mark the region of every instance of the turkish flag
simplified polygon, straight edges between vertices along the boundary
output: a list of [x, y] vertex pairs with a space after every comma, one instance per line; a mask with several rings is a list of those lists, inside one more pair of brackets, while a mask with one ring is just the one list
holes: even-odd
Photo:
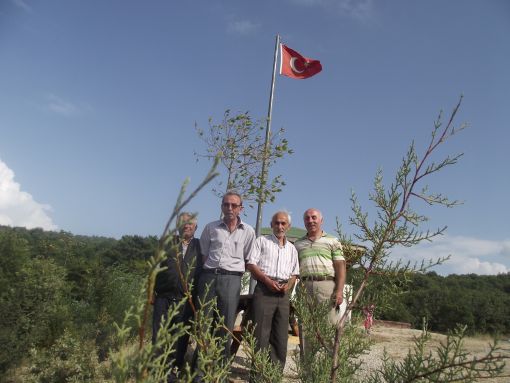
[[303, 56], [297, 52], [283, 44], [280, 44], [281, 49], [280, 62], [280, 74], [296, 79], [306, 79], [320, 72], [322, 68], [320, 61], [308, 58]]

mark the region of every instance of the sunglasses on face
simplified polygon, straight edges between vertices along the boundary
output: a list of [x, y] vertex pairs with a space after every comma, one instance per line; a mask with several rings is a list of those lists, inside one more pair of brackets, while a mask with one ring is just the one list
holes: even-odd
[[223, 204], [222, 202], [222, 207], [228, 209], [230, 206], [233, 210], [234, 209], [241, 207], [243, 205], [233, 203], [229, 203], [225, 202]]

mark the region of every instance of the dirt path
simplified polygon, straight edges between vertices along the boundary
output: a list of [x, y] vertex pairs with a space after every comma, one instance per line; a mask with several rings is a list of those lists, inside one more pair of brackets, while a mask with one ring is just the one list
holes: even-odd
[[[422, 334], [420, 330], [385, 327], [379, 325], [375, 325], [372, 330], [371, 337], [374, 343], [369, 353], [361, 358], [363, 361], [361, 373], [375, 370], [382, 365], [382, 357], [385, 349], [390, 357], [397, 360], [403, 359], [414, 345], [414, 339]], [[287, 364], [285, 370], [285, 382], [297, 382], [297, 377], [295, 371], [295, 366], [293, 360], [293, 355], [299, 353], [298, 338], [290, 336], [289, 341]], [[470, 354], [477, 356], [482, 356], [489, 350], [488, 346], [491, 341], [491, 337], [476, 337], [472, 338], [465, 338], [465, 345]], [[247, 382], [249, 366], [247, 361], [241, 349], [237, 356], [234, 364], [231, 382]], [[503, 383], [510, 382], [510, 360], [505, 367], [505, 378], [488, 379], [484, 379], [483, 382], [492, 383]], [[438, 346], [440, 342], [445, 340], [447, 336], [431, 333], [432, 338], [428, 345], [430, 350], [434, 350]], [[500, 344], [506, 351], [506, 355], [510, 356], [510, 340], [506, 340]]]

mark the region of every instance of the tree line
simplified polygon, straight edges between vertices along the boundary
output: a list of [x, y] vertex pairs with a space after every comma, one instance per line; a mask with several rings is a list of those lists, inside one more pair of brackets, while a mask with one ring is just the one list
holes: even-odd
[[467, 334], [489, 334], [493, 335], [510, 334], [510, 274], [488, 275], [478, 275], [474, 274], [441, 276], [432, 271], [425, 274], [416, 274], [411, 277], [404, 292], [394, 297], [391, 304], [383, 307], [375, 313], [377, 318], [411, 323], [414, 328], [420, 328], [425, 318], [430, 329], [437, 332], [446, 333], [458, 324], [467, 325]]
[[[147, 258], [152, 256], [157, 245], [157, 237], [125, 236], [118, 240], [112, 238], [79, 236], [64, 232], [50, 232], [39, 229], [11, 228], [0, 225], [0, 345], [0, 378], [10, 369], [30, 360], [30, 368], [37, 370], [37, 359], [44, 365], [45, 353], [65, 338], [66, 344], [59, 346], [76, 348], [63, 353], [71, 355], [75, 352], [90, 359], [86, 362], [76, 362], [75, 365], [97, 363], [106, 358], [110, 349], [115, 348], [115, 323], [121, 323], [125, 312], [133, 303], [143, 284]], [[47, 381], [66, 381], [48, 375]], [[61, 373], [71, 368], [64, 364]], [[40, 375], [37, 381], [45, 381]]]
[[[107, 357], [108, 351], [115, 348], [115, 323], [121, 323], [125, 312], [133, 303], [143, 284], [147, 260], [154, 254], [158, 239], [154, 236], [125, 236], [120, 239], [74, 235], [65, 231], [57, 232], [0, 226], [0, 342], [3, 346], [0, 351], [0, 372], [4, 374], [40, 350], [51, 349], [63, 336], [70, 345], [77, 340], [76, 347], [96, 355], [98, 363]], [[457, 324], [465, 324], [469, 333], [509, 334], [510, 327], [510, 273], [495, 276], [465, 275], [440, 276], [434, 272], [411, 276], [403, 291], [392, 298], [391, 303], [376, 307], [375, 318], [380, 319], [408, 322], [415, 328], [421, 328], [423, 318], [427, 319], [430, 330], [445, 333], [454, 329]]]

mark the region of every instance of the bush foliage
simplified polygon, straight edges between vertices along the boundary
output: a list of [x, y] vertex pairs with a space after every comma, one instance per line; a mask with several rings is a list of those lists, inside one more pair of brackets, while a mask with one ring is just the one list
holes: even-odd
[[510, 278], [510, 274], [491, 275], [457, 275], [441, 276], [432, 271], [426, 274], [417, 274], [412, 276], [406, 292], [394, 298], [392, 304], [380, 309], [377, 314], [378, 319], [392, 320], [412, 323], [413, 328], [419, 328], [423, 318], [426, 318], [431, 331], [446, 333], [453, 330], [456, 324], [466, 324], [468, 334], [480, 333], [493, 335], [510, 333]]
[[126, 236], [119, 240], [109, 238], [77, 236], [64, 232], [49, 232], [38, 229], [13, 228], [0, 226], [0, 341], [2, 345], [0, 352], [0, 377], [21, 363], [42, 358], [64, 339], [68, 345], [72, 339], [78, 339], [85, 344], [93, 344], [92, 352], [102, 361], [115, 342], [113, 322], [121, 323], [124, 313], [133, 303], [134, 296], [138, 293], [143, 282], [146, 260], [153, 254], [157, 241], [155, 237]]

